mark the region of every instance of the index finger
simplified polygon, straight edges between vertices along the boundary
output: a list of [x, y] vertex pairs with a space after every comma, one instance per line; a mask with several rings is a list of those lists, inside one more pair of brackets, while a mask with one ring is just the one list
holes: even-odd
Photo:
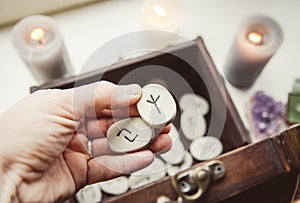
[[139, 99], [141, 95], [141, 88], [138, 84], [122, 85], [116, 85], [110, 82], [104, 81], [99, 81], [101, 82], [94, 83], [87, 85], [67, 90], [66, 100], [73, 99], [73, 112], [76, 121], [86, 115], [91, 116], [96, 116], [97, 112], [101, 112], [105, 109], [117, 109], [130, 106], [136, 103]]

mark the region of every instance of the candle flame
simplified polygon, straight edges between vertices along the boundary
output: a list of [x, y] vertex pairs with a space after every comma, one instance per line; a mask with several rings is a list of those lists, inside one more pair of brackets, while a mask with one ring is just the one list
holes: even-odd
[[249, 41], [257, 45], [261, 45], [263, 42], [263, 35], [261, 33], [257, 32], [251, 32], [248, 36]]
[[157, 4], [153, 6], [153, 9], [156, 14], [160, 17], [165, 17], [166, 16], [166, 12], [165, 8]]
[[34, 29], [31, 33], [30, 36], [33, 40], [40, 41], [43, 39], [44, 35], [44, 31], [40, 28], [38, 28]]

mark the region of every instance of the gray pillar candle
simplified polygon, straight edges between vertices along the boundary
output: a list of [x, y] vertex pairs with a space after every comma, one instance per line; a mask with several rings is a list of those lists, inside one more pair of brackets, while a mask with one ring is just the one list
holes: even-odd
[[265, 16], [253, 16], [244, 20], [239, 27], [226, 62], [224, 68], [224, 73], [228, 81], [233, 85], [237, 87], [244, 88], [250, 87], [255, 81], [267, 63], [276, 51], [282, 42], [283, 38], [283, 32], [278, 23], [269, 17]]
[[44, 83], [53, 79], [60, 78], [64, 77], [66, 74], [70, 74], [72, 70], [64, 45], [63, 40], [60, 34], [58, 27], [53, 19], [46, 16], [37, 15], [33, 16], [30, 16], [23, 19], [18, 23], [15, 26], [12, 33], [13, 37], [13, 43], [18, 53], [24, 62], [28, 67], [32, 74], [39, 84]]

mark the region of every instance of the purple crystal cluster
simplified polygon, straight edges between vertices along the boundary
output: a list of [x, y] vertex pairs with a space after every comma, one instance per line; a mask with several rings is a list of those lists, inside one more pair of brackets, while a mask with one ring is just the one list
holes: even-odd
[[283, 116], [284, 106], [281, 102], [277, 102], [272, 98], [261, 91], [259, 91], [255, 93], [256, 94], [252, 97], [251, 104], [251, 112], [252, 124], [255, 135], [260, 136], [263, 138], [278, 132], [280, 128], [281, 123], [283, 119]]

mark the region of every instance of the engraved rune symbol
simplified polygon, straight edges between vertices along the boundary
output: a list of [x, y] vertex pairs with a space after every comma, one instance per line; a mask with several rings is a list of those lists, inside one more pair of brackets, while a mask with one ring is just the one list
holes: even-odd
[[150, 95], [151, 99], [152, 100], [146, 100], [147, 102], [152, 104], [155, 105], [156, 108], [159, 114], [161, 114], [161, 112], [157, 104], [157, 102], [160, 97], [160, 96], [159, 94], [155, 100], [152, 94]]
[[[124, 136], [125, 138], [126, 139], [130, 142], [134, 142], [138, 135], [137, 133], [135, 136], [136, 137], [130, 138], [126, 135]], [[122, 129], [121, 129], [117, 135], [118, 138], [122, 132], [125, 131], [130, 134], [131, 134], [131, 131], [127, 130], [129, 129], [124, 128]]]

